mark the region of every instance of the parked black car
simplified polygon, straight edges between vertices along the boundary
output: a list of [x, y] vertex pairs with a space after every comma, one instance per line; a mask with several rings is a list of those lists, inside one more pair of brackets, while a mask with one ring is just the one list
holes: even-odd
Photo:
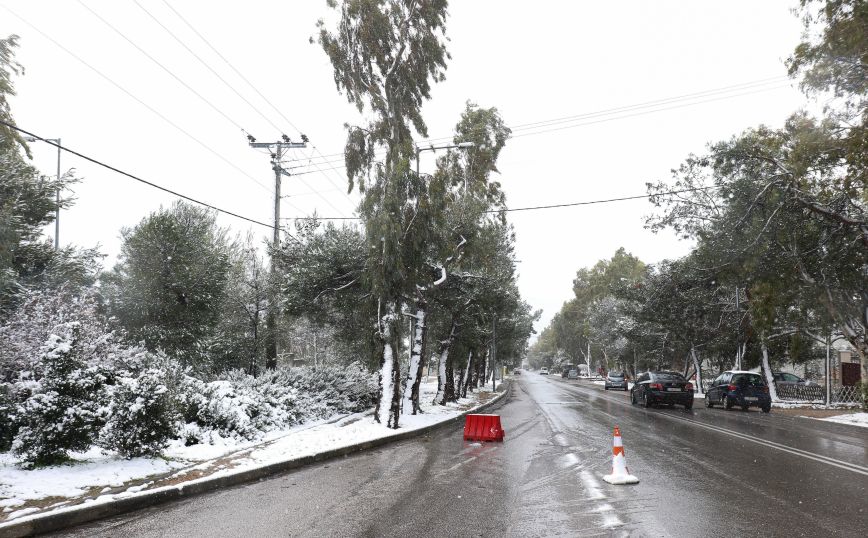
[[765, 414], [771, 411], [771, 400], [768, 387], [761, 375], [757, 373], [744, 371], [726, 371], [719, 375], [716, 379], [712, 381], [705, 395], [705, 406], [710, 408], [718, 404], [728, 410], [735, 406], [739, 406], [745, 411], [752, 407], [759, 407]]
[[562, 366], [561, 374], [562, 378], [568, 378], [569, 372], [576, 369], [576, 366], [572, 364], [567, 364]]
[[693, 385], [679, 373], [663, 371], [644, 372], [637, 376], [636, 382], [631, 390], [631, 404], [641, 403], [645, 408], [659, 403], [683, 405], [688, 410], [692, 409], [693, 403]]
[[608, 390], [611, 388], [627, 391], [629, 386], [628, 383], [628, 379], [624, 372], [610, 372], [606, 377], [604, 381], [604, 389]]

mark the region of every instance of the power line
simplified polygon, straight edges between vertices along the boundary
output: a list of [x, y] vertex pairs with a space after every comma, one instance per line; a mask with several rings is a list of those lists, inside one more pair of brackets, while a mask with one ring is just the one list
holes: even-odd
[[215, 150], [210, 147], [138, 97], [92, 65], [65, 47], [57, 41], [9, 8], [4, 5], [0, 5], [4, 9], [23, 22], [32, 29], [46, 39], [75, 59], [144, 107], [181, 133], [198, 144], [203, 148], [217, 157], [228, 165], [256, 183], [270, 193], [272, 191], [253, 176], [227, 159]]
[[[173, 7], [166, 0], [162, 0], [164, 4], [194, 33], [238, 76], [251, 88], [255, 91], [258, 96], [283, 118], [283, 120], [301, 135], [302, 131], [250, 81], [224, 56], [185, 18]], [[315, 165], [313, 165], [335, 188], [340, 190], [339, 188], [326, 173], [321, 170]], [[322, 155], [317, 146], [312, 144], [313, 150], [318, 154]], [[347, 193], [341, 190], [346, 198], [352, 203], [352, 200]], [[334, 172], [340, 177], [340, 175], [334, 167], [328, 167]], [[269, 123], [273, 124], [269, 119]]]
[[[777, 76], [758, 80], [684, 94], [628, 105], [621, 106], [578, 114], [507, 126], [513, 131], [527, 130], [602, 116], [606, 116], [624, 112], [628, 112], [639, 109], [651, 108], [676, 102], [690, 101], [709, 96], [737, 92], [778, 83], [788, 80], [788, 76]], [[437, 141], [453, 138], [451, 136], [426, 139], [426, 141]], [[777, 89], [778, 87], [767, 89]]]
[[[719, 188], [718, 186], [706, 186], [648, 194], [621, 197], [568, 203], [514, 208], [508, 208], [488, 210], [484, 212], [490, 214], [525, 211], [551, 209], [616, 202], [670, 195], [714, 189]], [[317, 220], [361, 220], [361, 217], [323, 217], [317, 216]], [[292, 218], [281, 219], [284, 220], [297, 220]]]
[[279, 132], [282, 129], [278, 126], [258, 108], [246, 98], [233, 86], [227, 81], [214, 69], [181, 39], [148, 10], [137, 0], [131, 0], [158, 25], [205, 67], [229, 89], [261, 117]]
[[714, 189], [719, 188], [716, 186], [707, 186], [705, 187], [700, 187], [648, 194], [613, 198], [569, 203], [548, 205], [513, 208], [508, 208], [486, 211], [486, 213], [499, 213], [524, 211], [550, 209], [579, 206], [607, 203], [663, 196]]
[[[275, 230], [275, 226], [239, 214], [216, 206], [149, 181], [96, 159], [42, 137], [19, 127], [13, 124], [0, 119], [0, 123], [23, 134], [56, 147], [61, 150], [114, 172], [149, 186], [191, 202], [239, 219]], [[281, 230], [294, 240], [299, 240], [287, 232], [284, 228], [280, 227]]]
[[95, 17], [102, 22], [137, 50], [174, 79], [234, 126], [243, 132], [247, 132], [241, 125], [230, 117], [222, 110], [198, 92], [172, 71], [151, 55], [117, 28], [87, 5], [81, 0], [76, 1]]
[[643, 110], [641, 111], [609, 118], [603, 118], [598, 120], [576, 123], [545, 129], [521, 133], [511, 136], [512, 139], [568, 129], [600, 123], [619, 120], [653, 113], [665, 111], [712, 102], [755, 94], [789, 87], [789, 85], [781, 85], [768, 88], [757, 89], [739, 94], [727, 95], [717, 97], [703, 100], [690, 102], [649, 110]]
[[[599, 123], [618, 120], [641, 115], [669, 110], [726, 99], [745, 96], [783, 88], [790, 85], [780, 85], [769, 87], [761, 87], [784, 80], [788, 77], [782, 76], [744, 83], [646, 102], [546, 120], [508, 126], [513, 131], [527, 130], [531, 132], [515, 134], [510, 138], [516, 138]], [[640, 110], [631, 114], [623, 114], [608, 118], [577, 123], [572, 123], [580, 120], [603, 116], [608, 116], [629, 111]], [[424, 142], [433, 142], [452, 138], [452, 137], [426, 138]], [[319, 164], [332, 163], [339, 163], [342, 159], [337, 159], [319, 161]], [[570, 122], [570, 124], [550, 129], [542, 128]], [[718, 96], [709, 99], [695, 100], [701, 97], [713, 95]], [[342, 157], [342, 153], [335, 153], [325, 157]], [[660, 107], [666, 104], [683, 102], [690, 101], [667, 107]], [[296, 159], [288, 162], [301, 162], [305, 159]], [[733, 94], [732, 91], [751, 90]], [[307, 164], [300, 164], [297, 168], [304, 168]], [[646, 108], [653, 108], [650, 110], [641, 110]], [[724, 93], [732, 95], [718, 95]]]

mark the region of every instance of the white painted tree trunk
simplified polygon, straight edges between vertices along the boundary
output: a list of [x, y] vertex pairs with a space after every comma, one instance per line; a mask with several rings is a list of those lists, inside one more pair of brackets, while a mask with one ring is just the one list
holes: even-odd
[[448, 357], [449, 348], [447, 347], [440, 353], [438, 364], [438, 388], [437, 393], [435, 396], [434, 403], [444, 405], [446, 401], [444, 401], [446, 389], [446, 365]]
[[393, 371], [396, 366], [393, 354], [390, 340], [391, 332], [391, 320], [384, 319], [384, 331], [383, 336], [385, 343], [383, 353], [383, 363], [380, 374], [381, 389], [380, 399], [377, 409], [378, 413], [377, 418], [381, 424], [387, 424], [395, 388], [393, 380]]
[[704, 396], [703, 388], [702, 383], [702, 378], [701, 365], [696, 352], [694, 346], [691, 346], [691, 354], [696, 375], [697, 395], [700, 396]]
[[765, 341], [763, 340], [761, 347], [762, 353], [762, 370], [768, 386], [772, 402], [780, 402], [780, 401], [777, 395], [773, 374], [771, 369], [768, 354], [768, 349]]
[[426, 326], [426, 311], [422, 308], [418, 308], [415, 316], [415, 320], [409, 367], [402, 405], [402, 409], [406, 412], [417, 413], [418, 392], [423, 370], [422, 365], [424, 347], [423, 342]]

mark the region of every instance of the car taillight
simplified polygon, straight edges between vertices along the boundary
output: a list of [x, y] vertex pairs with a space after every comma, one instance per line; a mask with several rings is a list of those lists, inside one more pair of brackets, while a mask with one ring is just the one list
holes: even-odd
[[764, 385], [762, 388], [762, 391], [765, 393], [769, 393], [769, 387]]
[[685, 386], [685, 390], [688, 391], [693, 391], [694, 389], [692, 383], [687, 383]]
[[663, 385], [659, 383], [651, 383], [653, 384], [649, 384], [649, 388], [656, 390], [663, 390]]
[[732, 384], [729, 384], [727, 388], [728, 391], [733, 391], [737, 390], [737, 386]]

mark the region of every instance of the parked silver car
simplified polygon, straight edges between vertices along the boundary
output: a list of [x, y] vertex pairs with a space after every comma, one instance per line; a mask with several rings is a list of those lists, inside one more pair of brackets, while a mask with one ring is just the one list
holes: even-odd
[[777, 386], [785, 385], [796, 386], [810, 386], [816, 384], [811, 381], [803, 379], [791, 373], [779, 372], [773, 372], [774, 381]]
[[628, 390], [628, 379], [624, 372], [610, 372], [606, 377], [604, 383], [604, 389], [608, 390], [611, 388], [616, 389], [620, 389], [626, 391]]

